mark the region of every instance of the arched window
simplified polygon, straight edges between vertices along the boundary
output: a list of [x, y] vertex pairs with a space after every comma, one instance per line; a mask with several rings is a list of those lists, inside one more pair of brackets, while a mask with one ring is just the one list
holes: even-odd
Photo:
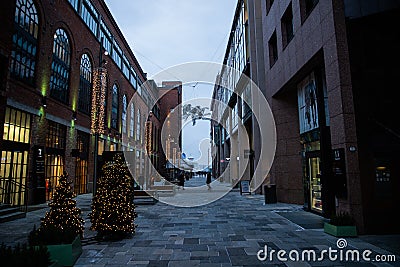
[[141, 113], [139, 108], [137, 111], [137, 120], [136, 124], [137, 122], [136, 133], [136, 140], [140, 141], [141, 139]]
[[34, 79], [36, 62], [37, 44], [38, 32], [39, 28], [38, 23], [38, 17], [35, 5], [32, 0], [16, 0], [15, 22], [15, 31], [13, 37], [13, 46], [11, 56], [11, 76], [32, 85], [34, 84]]
[[83, 112], [87, 114], [90, 114], [91, 103], [91, 99], [92, 77], [92, 64], [91, 62], [88, 54], [83, 54], [81, 58], [80, 69], [80, 75], [79, 94], [78, 107], [79, 111]]
[[131, 103], [130, 112], [130, 137], [133, 138], [134, 136], [134, 125], [135, 111], [135, 107], [133, 103]]
[[57, 29], [54, 35], [53, 52], [52, 70], [50, 80], [50, 95], [54, 98], [64, 103], [68, 103], [69, 91], [69, 85], [70, 63], [70, 58], [71, 50], [69, 40], [66, 33], [63, 29]]
[[118, 123], [118, 112], [119, 108], [118, 93], [118, 88], [116, 84], [113, 85], [112, 96], [112, 106], [111, 123], [111, 127], [115, 129], [117, 129]]
[[126, 95], [123, 95], [122, 104], [123, 102], [122, 113], [122, 127], [123, 133], [127, 133], [127, 123], [126, 125], [127, 117], [127, 99]]

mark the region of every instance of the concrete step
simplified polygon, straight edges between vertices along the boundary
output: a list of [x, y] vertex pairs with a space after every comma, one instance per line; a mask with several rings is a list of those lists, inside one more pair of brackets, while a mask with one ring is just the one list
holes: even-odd
[[25, 218], [27, 213], [18, 211], [16, 212], [0, 216], [0, 223], [11, 221], [22, 218]]
[[18, 207], [11, 207], [9, 206], [8, 208], [4, 208], [0, 209], [0, 216], [11, 214], [17, 212], [19, 212], [20, 211]]

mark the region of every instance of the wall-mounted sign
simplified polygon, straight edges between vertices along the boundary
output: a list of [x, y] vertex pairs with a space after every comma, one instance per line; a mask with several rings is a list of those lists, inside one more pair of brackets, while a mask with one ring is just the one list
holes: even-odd
[[335, 190], [336, 196], [341, 197], [347, 197], [347, 180], [346, 176], [345, 159], [345, 152], [344, 148], [338, 148], [340, 149], [335, 149], [331, 152], [333, 152], [333, 161], [332, 165], [333, 169], [333, 177], [335, 186]]

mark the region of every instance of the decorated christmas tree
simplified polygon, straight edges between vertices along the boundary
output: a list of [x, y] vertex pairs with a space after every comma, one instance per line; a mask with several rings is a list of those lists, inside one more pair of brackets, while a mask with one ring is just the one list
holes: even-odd
[[48, 205], [50, 209], [42, 220], [39, 228], [34, 230], [30, 233], [29, 240], [31, 245], [40, 244], [51, 244], [70, 243], [78, 236], [83, 237], [84, 221], [81, 216], [81, 210], [76, 205], [76, 201], [72, 199], [73, 195], [71, 183], [68, 178], [68, 173], [64, 172], [59, 179], [59, 183], [56, 188], [52, 201]]
[[97, 231], [99, 238], [108, 238], [120, 237], [135, 233], [135, 227], [134, 220], [136, 216], [135, 210], [135, 206], [133, 202], [133, 179], [129, 174], [128, 168], [120, 154], [116, 154], [113, 159], [114, 160], [105, 164], [102, 169], [102, 174], [97, 184], [97, 190], [92, 202], [92, 211], [90, 214], [91, 224], [91, 230]]

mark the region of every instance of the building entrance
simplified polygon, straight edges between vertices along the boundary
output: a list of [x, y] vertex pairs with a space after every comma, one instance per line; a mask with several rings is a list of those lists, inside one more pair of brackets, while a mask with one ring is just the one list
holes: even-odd
[[17, 206], [23, 205], [25, 202], [25, 193], [27, 172], [28, 162], [28, 151], [1, 151], [0, 172], [0, 198], [1, 203], [9, 204]]
[[318, 151], [310, 152], [306, 153], [306, 184], [308, 184], [308, 191], [306, 195], [308, 195], [308, 199], [306, 201], [309, 205], [309, 209], [317, 212], [322, 213], [322, 196], [321, 173], [321, 169], [320, 162], [321, 164], [320, 154], [319, 150]]

